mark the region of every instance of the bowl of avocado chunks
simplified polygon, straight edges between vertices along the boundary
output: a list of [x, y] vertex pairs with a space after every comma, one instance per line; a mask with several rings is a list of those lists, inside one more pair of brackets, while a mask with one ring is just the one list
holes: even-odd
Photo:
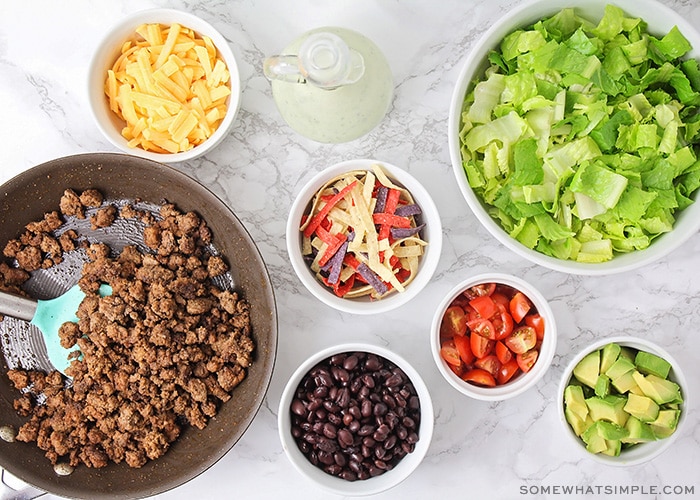
[[670, 446], [678, 435], [688, 405], [685, 379], [678, 364], [669, 353], [657, 345], [644, 339], [632, 337], [613, 337], [598, 341], [582, 351], [570, 362], [561, 381], [559, 391], [559, 413], [567, 433], [580, 449], [596, 460], [611, 465], [627, 466], [646, 462], [659, 455]]

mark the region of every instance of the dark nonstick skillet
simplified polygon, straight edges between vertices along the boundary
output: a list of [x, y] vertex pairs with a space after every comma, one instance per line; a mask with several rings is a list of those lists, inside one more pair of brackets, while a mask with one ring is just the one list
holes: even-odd
[[[31, 485], [54, 494], [72, 498], [137, 498], [155, 495], [181, 485], [208, 469], [233, 447], [249, 426], [261, 406], [271, 379], [277, 348], [277, 316], [273, 291], [268, 273], [257, 247], [238, 218], [219, 198], [187, 175], [166, 165], [129, 155], [109, 153], [91, 153], [56, 159], [35, 167], [15, 177], [0, 187], [0, 249], [9, 240], [19, 236], [28, 222], [41, 219], [48, 210], [56, 210], [63, 191], [68, 188], [78, 191], [96, 187], [109, 199], [141, 200], [157, 204], [165, 200], [174, 203], [183, 211], [195, 211], [206, 220], [212, 231], [215, 247], [229, 260], [234, 289], [241, 292], [251, 305], [252, 332], [256, 345], [255, 360], [245, 380], [234, 390], [233, 398], [222, 406], [218, 414], [205, 429], [187, 428], [164, 456], [138, 469], [129, 468], [125, 463], [94, 470], [81, 465], [69, 476], [57, 476], [51, 464], [34, 444], [0, 441], [0, 466]], [[0, 359], [0, 425], [11, 425], [17, 428], [24, 422], [13, 410], [12, 402], [18, 395], [6, 376], [8, 367], [4, 354]]]

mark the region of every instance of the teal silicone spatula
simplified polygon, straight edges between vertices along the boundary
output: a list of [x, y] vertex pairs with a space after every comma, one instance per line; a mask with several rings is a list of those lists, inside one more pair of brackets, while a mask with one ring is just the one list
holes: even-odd
[[[56, 369], [64, 374], [70, 363], [68, 357], [76, 349], [67, 349], [61, 346], [58, 332], [61, 325], [67, 321], [78, 322], [76, 312], [85, 295], [76, 284], [62, 295], [52, 299], [44, 300], [35, 300], [0, 291], [0, 313], [6, 315], [29, 322], [37, 327], [41, 333], [46, 347], [49, 360]], [[110, 285], [102, 284], [99, 289], [100, 295], [105, 296], [112, 294]]]

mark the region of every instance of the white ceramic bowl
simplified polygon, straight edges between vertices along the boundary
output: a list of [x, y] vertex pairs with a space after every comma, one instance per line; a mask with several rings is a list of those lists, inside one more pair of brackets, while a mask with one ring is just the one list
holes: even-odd
[[[401, 306], [417, 295], [431, 279], [439, 261], [442, 244], [442, 226], [438, 211], [429, 193], [416, 179], [405, 170], [385, 162], [368, 159], [358, 159], [345, 161], [334, 165], [313, 176], [300, 191], [291, 207], [286, 229], [286, 243], [292, 266], [305, 287], [317, 298], [327, 305], [341, 311], [357, 314], [370, 314], [386, 312]], [[301, 242], [302, 236], [299, 230], [302, 218], [316, 192], [329, 180], [345, 172], [356, 170], [370, 170], [373, 164], [379, 164], [390, 179], [408, 190], [422, 210], [421, 218], [426, 225], [421, 232], [422, 239], [428, 243], [424, 254], [420, 259], [419, 269], [414, 280], [408, 284], [403, 292], [394, 292], [378, 300], [370, 300], [369, 296], [354, 298], [342, 298], [335, 295], [332, 290], [319, 282], [303, 258], [301, 251]]]
[[[586, 347], [573, 358], [567, 366], [562, 377], [558, 391], [557, 406], [560, 420], [568, 440], [580, 451], [582, 455], [604, 464], [612, 466], [628, 466], [637, 465], [651, 460], [670, 448], [682, 431], [689, 406], [688, 397], [687, 383], [678, 363], [667, 351], [656, 344], [645, 339], [627, 336], [616, 336], [599, 340]], [[566, 419], [564, 412], [564, 391], [572, 377], [575, 366], [588, 354], [601, 348], [610, 343], [614, 343], [658, 355], [670, 363], [672, 368], [667, 378], [679, 384], [684, 402], [680, 405], [681, 411], [676, 430], [671, 436], [660, 440], [638, 444], [628, 449], [621, 451], [620, 455], [615, 457], [587, 452], [585, 443], [575, 433]]]
[[[345, 496], [363, 496], [377, 494], [395, 486], [404, 480], [419, 466], [426, 454], [431, 442], [434, 423], [434, 414], [431, 397], [427, 387], [418, 372], [402, 357], [383, 347], [365, 343], [346, 343], [323, 349], [310, 357], [299, 366], [289, 379], [281, 397], [278, 414], [278, 431], [283, 448], [289, 460], [300, 473], [321, 489], [334, 494]], [[380, 475], [363, 480], [349, 481], [328, 474], [311, 463], [299, 449], [291, 433], [291, 422], [290, 409], [297, 387], [305, 375], [318, 363], [336, 354], [347, 352], [364, 352], [376, 354], [392, 362], [406, 374], [413, 385], [420, 400], [421, 416], [418, 434], [419, 438], [414, 451], [404, 456], [394, 468]]]
[[[241, 91], [240, 76], [236, 60], [226, 39], [212, 26], [201, 18], [186, 12], [170, 9], [155, 8], [136, 12], [126, 16], [107, 32], [95, 52], [89, 66], [87, 88], [90, 107], [97, 126], [104, 135], [114, 146], [127, 153], [157, 161], [168, 163], [180, 162], [193, 159], [205, 154], [218, 144], [228, 133], [233, 124], [240, 105]], [[165, 25], [177, 23], [211, 39], [228, 68], [230, 75], [231, 93], [228, 98], [226, 115], [215, 132], [204, 142], [185, 152], [170, 154], [147, 151], [139, 147], [133, 148], [128, 146], [128, 141], [120, 134], [125, 123], [110, 110], [108, 100], [104, 93], [104, 85], [107, 75], [107, 71], [118, 57], [123, 43], [134, 35], [136, 27], [145, 23], [159, 23]]]
[[[566, 7], [575, 7], [579, 14], [595, 22], [601, 18], [606, 4], [610, 3], [618, 6], [631, 16], [639, 17], [647, 22], [649, 33], [663, 37], [675, 24], [692, 44], [691, 57], [700, 58], [700, 32], [687, 20], [670, 8], [653, 0], [533, 0], [523, 3], [499, 18], [474, 45], [467, 56], [459, 76], [452, 96], [448, 126], [448, 137], [451, 160], [458, 186], [472, 211], [480, 222], [499, 242], [519, 255], [539, 265], [562, 272], [585, 275], [605, 275], [634, 269], [658, 260], [677, 248], [700, 229], [700, 204], [696, 203], [676, 214], [677, 218], [672, 231], [658, 237], [647, 249], [616, 255], [611, 261], [600, 263], [584, 263], [557, 259], [528, 248], [507, 234], [495, 220], [490, 217], [481, 201], [472, 190], [467, 181], [462, 165], [459, 134], [461, 113], [465, 96], [475, 81], [480, 80], [487, 65], [486, 59], [489, 52], [497, 47], [504, 36], [519, 28], [523, 28], [545, 17], [549, 17]], [[692, 198], [698, 199], [697, 192]]]
[[[541, 379], [550, 366], [556, 349], [557, 337], [557, 329], [554, 315], [548, 302], [540, 292], [531, 284], [517, 277], [511, 275], [494, 273], [489, 273], [469, 277], [455, 286], [443, 299], [437, 309], [432, 321], [430, 337], [431, 350], [438, 369], [448, 383], [463, 394], [476, 399], [488, 401], [506, 400], [519, 395], [531, 388]], [[485, 283], [494, 283], [507, 285], [521, 292], [530, 300], [544, 320], [545, 324], [545, 331], [537, 360], [530, 370], [525, 373], [521, 372], [505, 384], [492, 387], [483, 387], [468, 382], [460, 378], [448, 365], [440, 353], [441, 348], [440, 325], [445, 312], [455, 298], [472, 286]]]

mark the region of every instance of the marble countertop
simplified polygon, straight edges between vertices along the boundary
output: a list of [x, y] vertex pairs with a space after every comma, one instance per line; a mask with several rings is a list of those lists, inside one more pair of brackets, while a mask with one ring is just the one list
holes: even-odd
[[[242, 220], [260, 249], [274, 284], [280, 325], [277, 363], [266, 399], [251, 427], [231, 451], [201, 476], [156, 498], [167, 500], [200, 498], [324, 498], [328, 496], [301, 477], [284, 455], [277, 433], [277, 407], [287, 378], [306, 357], [327, 346], [347, 341], [366, 341], [388, 346], [413, 364], [431, 389], [435, 411], [435, 431], [428, 454], [418, 469], [403, 483], [378, 497], [390, 499], [467, 496], [471, 498], [538, 498], [562, 496], [561, 487], [583, 487], [587, 498], [604, 487], [636, 487], [618, 498], [654, 498], [653, 490], [670, 486], [672, 498], [681, 490], [700, 492], [700, 415], [694, 402], [700, 400], [700, 334], [700, 235], [693, 235], [684, 245], [654, 264], [617, 275], [593, 277], [568, 275], [532, 264], [499, 244], [474, 218], [454, 181], [447, 143], [447, 115], [453, 87], [470, 46], [489, 25], [521, 2], [517, 0], [366, 1], [340, 0], [334, 2], [261, 0], [219, 1], [73, 0], [69, 2], [33, 0], [20, 2], [0, 1], [0, 135], [4, 143], [0, 159], [0, 183], [43, 161], [77, 153], [115, 150], [95, 127], [87, 102], [86, 77], [89, 59], [103, 32], [124, 15], [149, 6], [171, 7], [196, 13], [221, 31], [237, 56], [242, 82], [242, 104], [232, 131], [216, 149], [203, 158], [175, 165], [220, 196]], [[406, 306], [377, 316], [355, 316], [338, 312], [318, 302], [302, 285], [289, 264], [284, 238], [286, 218], [295, 195], [309, 178], [329, 164], [364, 156], [402, 165], [426, 186], [437, 204], [445, 230], [441, 260], [432, 282]], [[626, 468], [607, 467], [580, 455], [565, 438], [556, 407], [556, 391], [564, 368], [578, 351], [598, 338], [623, 334], [634, 335], [660, 343], [678, 360], [689, 382], [687, 423], [673, 448], [648, 464]], [[434, 309], [448, 291], [465, 277], [487, 271], [512, 273], [534, 283], [551, 302], [560, 334], [552, 367], [536, 387], [510, 401], [496, 403], [476, 401], [458, 394], [440, 375], [429, 352], [428, 335]], [[388, 115], [373, 132], [359, 139], [342, 145], [319, 144], [299, 136], [281, 120], [262, 72], [262, 59], [276, 53], [302, 32], [323, 25], [339, 25], [360, 31], [373, 40], [388, 56], [395, 81], [395, 96]], [[694, 0], [663, 0], [700, 29], [700, 5]]]

